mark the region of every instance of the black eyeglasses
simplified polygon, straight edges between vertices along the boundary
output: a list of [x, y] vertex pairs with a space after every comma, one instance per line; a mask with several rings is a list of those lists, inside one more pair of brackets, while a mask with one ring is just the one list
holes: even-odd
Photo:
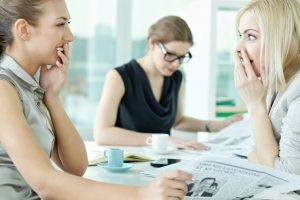
[[173, 62], [178, 59], [180, 64], [187, 63], [190, 59], [191, 61], [192, 55], [189, 51], [186, 55], [181, 56], [177, 56], [176, 54], [169, 52], [168, 51], [163, 44], [159, 42], [158, 44], [157, 42], [158, 47], [162, 50], [162, 52], [164, 55], [164, 60], [169, 62]]

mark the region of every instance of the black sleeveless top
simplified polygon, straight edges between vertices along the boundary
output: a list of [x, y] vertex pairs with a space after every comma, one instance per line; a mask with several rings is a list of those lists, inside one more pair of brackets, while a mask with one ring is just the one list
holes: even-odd
[[182, 73], [179, 71], [174, 72], [170, 77], [164, 77], [163, 89], [161, 98], [159, 102], [155, 99], [148, 77], [145, 72], [135, 59], [115, 69], [120, 75], [124, 83], [125, 91], [123, 98], [121, 100], [118, 110], [117, 118], [115, 126], [139, 132], [156, 133], [166, 133], [170, 134], [170, 131], [175, 121], [177, 111], [178, 95], [182, 78]]

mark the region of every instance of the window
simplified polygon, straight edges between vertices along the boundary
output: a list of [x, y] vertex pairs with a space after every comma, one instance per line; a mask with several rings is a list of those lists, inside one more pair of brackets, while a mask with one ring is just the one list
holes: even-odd
[[233, 51], [237, 43], [235, 21], [236, 23], [236, 15], [238, 11], [246, 2], [241, 0], [239, 1], [231, 1], [223, 2], [219, 1], [219, 6], [217, 10], [217, 33], [216, 37], [217, 41], [216, 46], [216, 102], [217, 100], [216, 115], [218, 117], [225, 117], [237, 113], [241, 113], [247, 111], [243, 103], [240, 98], [238, 93], [235, 87], [234, 76], [234, 64]]
[[116, 65], [115, 57], [116, 47], [116, 0], [105, 1], [95, 0], [78, 1], [76, 3], [72, 0], [66, 0], [71, 17], [71, 22], [70, 26], [74, 36], [74, 41], [71, 45], [71, 61], [69, 70], [68, 79], [62, 92], [62, 97], [64, 106], [69, 116], [82, 135], [84, 139], [91, 138], [91, 132], [93, 125], [96, 108], [100, 97], [106, 73]]
[[238, 105], [240, 101], [234, 87], [232, 49], [235, 45], [234, 17], [236, 12], [246, 0], [215, 0], [211, 1], [187, 0], [154, 0], [150, 1], [130, 0], [90, 0], [82, 1], [66, 0], [71, 17], [71, 26], [75, 39], [71, 47], [71, 60], [68, 79], [62, 93], [63, 104], [69, 116], [84, 139], [91, 139], [96, 108], [101, 94], [105, 76], [109, 70], [134, 58], [139, 58], [145, 54], [148, 28], [160, 18], [167, 15], [179, 15], [186, 20], [193, 32], [195, 43], [191, 50], [194, 57], [184, 68], [186, 75], [186, 99], [185, 111], [189, 116], [203, 118], [214, 116], [215, 97], [225, 97], [234, 99]]
[[[229, 98], [234, 100], [235, 102], [240, 103], [239, 96], [235, 88], [234, 83], [234, 75], [233, 73], [234, 69], [233, 50], [237, 42], [235, 37], [236, 33], [235, 26], [235, 17], [238, 11], [235, 10], [219, 10], [217, 14], [217, 33], [218, 31], [217, 38], [217, 63], [216, 61], [217, 68], [216, 72], [217, 88], [216, 93], [217, 91], [217, 98]], [[231, 22], [229, 23], [223, 23], [225, 22]]]

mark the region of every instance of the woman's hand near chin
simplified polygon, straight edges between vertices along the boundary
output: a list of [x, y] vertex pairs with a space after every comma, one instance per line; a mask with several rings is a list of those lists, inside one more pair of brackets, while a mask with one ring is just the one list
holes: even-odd
[[41, 66], [40, 76], [40, 80], [39, 81], [40, 85], [45, 91], [45, 95], [50, 96], [57, 96], [59, 92], [63, 86], [66, 80], [69, 63], [69, 46], [70, 45], [66, 44], [63, 47], [63, 51], [57, 49], [57, 53], [61, 61], [56, 61], [56, 65], [52, 65], [49, 69], [46, 65]]
[[237, 50], [235, 53], [235, 82], [236, 88], [237, 88], [242, 99], [246, 105], [249, 112], [252, 110], [262, 106], [265, 107], [266, 100], [267, 90], [268, 89], [266, 80], [265, 71], [263, 67], [260, 70], [260, 77], [258, 77], [255, 73], [253, 69], [253, 67], [245, 50], [240, 50], [240, 54]]

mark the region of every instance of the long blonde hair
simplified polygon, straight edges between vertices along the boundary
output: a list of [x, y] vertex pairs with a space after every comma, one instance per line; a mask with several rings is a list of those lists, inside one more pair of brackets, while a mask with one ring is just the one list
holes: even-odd
[[264, 57], [264, 64], [267, 76], [267, 82], [269, 87], [277, 91], [286, 87], [286, 85], [300, 70], [300, 4], [299, 0], [252, 0], [243, 8], [239, 12], [237, 16], [237, 27], [240, 22], [240, 20], [244, 13], [249, 12], [256, 18], [262, 36], [261, 53], [261, 57]]

